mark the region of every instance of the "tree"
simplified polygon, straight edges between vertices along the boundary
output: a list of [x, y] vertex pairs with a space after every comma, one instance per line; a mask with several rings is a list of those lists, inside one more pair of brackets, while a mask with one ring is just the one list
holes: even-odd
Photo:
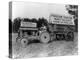
[[26, 22], [30, 22], [32, 20], [28, 18], [24, 18], [22, 19]]
[[48, 25], [48, 21], [44, 18], [39, 18], [38, 21], [38, 28], [42, 27], [43, 25], [46, 26]]
[[18, 32], [20, 26], [21, 18], [15, 18], [13, 22], [13, 32], [16, 33]]
[[75, 29], [76, 33], [78, 30], [78, 5], [66, 5], [66, 9], [70, 15], [73, 15], [74, 17]]
[[32, 18], [31, 21], [37, 23], [38, 22], [36, 18]]

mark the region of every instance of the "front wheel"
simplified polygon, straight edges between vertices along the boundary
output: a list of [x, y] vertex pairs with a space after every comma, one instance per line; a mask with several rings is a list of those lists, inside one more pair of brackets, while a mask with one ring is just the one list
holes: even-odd
[[28, 43], [28, 39], [26, 38], [22, 38], [21, 41], [21, 45], [22, 47], [26, 47], [26, 46]]
[[26, 46], [28, 43], [28, 39], [24, 37], [23, 38], [19, 37], [16, 39], [17, 44], [22, 47], [26, 47]]

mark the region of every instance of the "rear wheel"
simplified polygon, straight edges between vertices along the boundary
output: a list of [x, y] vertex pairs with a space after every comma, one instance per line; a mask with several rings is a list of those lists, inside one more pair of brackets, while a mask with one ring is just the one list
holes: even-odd
[[69, 41], [73, 41], [74, 37], [74, 33], [73, 32], [69, 32], [68, 31], [66, 40]]
[[43, 43], [48, 43], [50, 40], [50, 36], [48, 32], [42, 32], [40, 35], [40, 41]]

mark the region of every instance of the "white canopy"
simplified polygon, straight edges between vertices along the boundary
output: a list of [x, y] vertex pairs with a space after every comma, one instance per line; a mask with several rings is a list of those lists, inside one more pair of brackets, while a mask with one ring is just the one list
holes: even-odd
[[72, 16], [67, 16], [61, 15], [51, 14], [49, 18], [49, 23], [58, 24], [70, 25], [74, 25], [74, 20]]

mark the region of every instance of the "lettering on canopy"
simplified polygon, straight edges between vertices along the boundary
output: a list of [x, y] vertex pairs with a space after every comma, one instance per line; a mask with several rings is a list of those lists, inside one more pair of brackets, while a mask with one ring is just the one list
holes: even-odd
[[36, 23], [30, 22], [21, 22], [21, 27], [36, 27]]
[[74, 25], [74, 18], [73, 20], [72, 16], [66, 16], [54, 15], [50, 15], [50, 19], [49, 22], [55, 24], [61, 24], [70, 25]]

